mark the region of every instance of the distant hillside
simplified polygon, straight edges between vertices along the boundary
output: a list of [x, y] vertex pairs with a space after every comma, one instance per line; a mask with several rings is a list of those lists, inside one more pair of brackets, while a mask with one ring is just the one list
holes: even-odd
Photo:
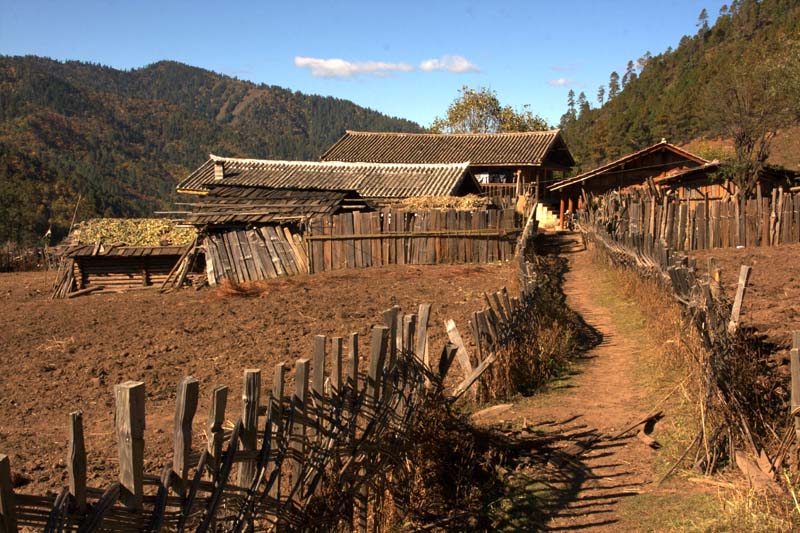
[[[684, 144], [694, 140], [692, 146], [712, 148], [704, 156], [715, 157], [714, 142], [704, 143], [697, 139], [722, 137], [707, 112], [705, 89], [720, 65], [763, 49], [779, 56], [786, 51], [786, 41], [800, 38], [800, 3], [795, 0], [734, 0], [729, 7], [724, 5], [715, 24], [709, 28], [706, 12], [700, 15], [697, 35], [682, 37], [678, 48], [651, 57], [649, 52], [629, 63], [627, 72], [612, 73], [608, 85], [585, 95], [585, 99], [576, 96], [559, 123], [567, 142], [581, 169], [586, 170], [665, 138], [673, 143]], [[785, 135], [798, 131], [788, 119], [783, 137], [776, 140], [771, 161], [778, 163], [790, 164], [798, 159], [786, 153], [797, 142]], [[602, 96], [603, 105], [597, 100]]]
[[342, 99], [306, 95], [275, 86], [259, 85], [167, 60], [131, 72], [80, 62], [60, 62], [37, 57], [0, 57], [0, 243], [10, 240], [23, 243], [35, 242], [52, 224], [54, 233], [61, 236], [68, 227], [80, 194], [79, 221], [95, 216], [138, 217], [171, 206], [176, 182], [204, 161], [209, 154], [258, 158], [315, 159], [347, 129], [383, 131], [422, 131], [416, 123], [386, 116]]

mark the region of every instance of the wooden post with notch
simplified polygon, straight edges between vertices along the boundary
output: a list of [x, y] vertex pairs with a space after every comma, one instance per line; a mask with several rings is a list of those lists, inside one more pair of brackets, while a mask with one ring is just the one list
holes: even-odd
[[173, 469], [176, 493], [184, 496], [187, 485], [187, 475], [189, 467], [189, 456], [191, 452], [192, 436], [192, 423], [197, 409], [199, 390], [199, 381], [191, 376], [185, 376], [179, 384], [176, 401], [176, 408], [174, 422], [174, 438]]
[[143, 469], [145, 414], [145, 386], [143, 382], [128, 381], [115, 386], [115, 427], [118, 444], [119, 462], [120, 501], [129, 508], [136, 510], [141, 510], [143, 505]]
[[208, 454], [211, 460], [210, 463], [213, 467], [214, 477], [215, 479], [221, 465], [222, 449], [224, 435], [224, 431], [222, 425], [224, 421], [228, 392], [228, 386], [217, 385], [212, 392], [212, 401], [209, 409], [208, 424]]
[[[243, 403], [242, 426], [240, 437], [242, 451], [255, 451], [257, 444], [257, 431], [261, 382], [261, 369], [247, 369], [244, 373], [244, 387], [242, 397]], [[249, 459], [242, 462], [239, 468], [238, 486], [249, 488], [255, 476], [256, 470], [255, 459]]]
[[0, 454], [0, 525], [3, 526], [2, 532], [15, 533], [18, 531], [15, 499], [11, 476], [10, 461], [7, 455]]
[[79, 513], [83, 514], [86, 509], [86, 493], [87, 461], [85, 447], [83, 427], [82, 411], [75, 411], [70, 414], [69, 453], [68, 462], [69, 490], [72, 500], [73, 506]]

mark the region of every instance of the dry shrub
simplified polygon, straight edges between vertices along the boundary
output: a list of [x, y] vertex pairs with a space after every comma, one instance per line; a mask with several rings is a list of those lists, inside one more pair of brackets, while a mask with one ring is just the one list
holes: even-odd
[[529, 257], [529, 262], [535, 265], [537, 274], [536, 291], [523, 310], [517, 314], [502, 335], [506, 340], [496, 353], [497, 359], [480, 383], [480, 395], [482, 399], [494, 401], [508, 399], [519, 393], [529, 394], [562, 372], [570, 360], [599, 341], [598, 334], [567, 306], [562, 288], [564, 274], [567, 268], [567, 260], [562, 257], [544, 254]]
[[395, 470], [384, 510], [384, 523], [388, 530], [415, 530], [425, 526], [425, 530], [442, 531], [484, 531], [492, 529], [486, 510], [488, 504], [502, 494], [504, 484], [495, 467], [505, 460], [501, 451], [505, 446], [494, 441], [489, 434], [483, 433], [464, 419], [452, 413], [443, 401], [435, 403], [411, 429], [411, 442], [418, 443], [409, 453], [403, 466]]

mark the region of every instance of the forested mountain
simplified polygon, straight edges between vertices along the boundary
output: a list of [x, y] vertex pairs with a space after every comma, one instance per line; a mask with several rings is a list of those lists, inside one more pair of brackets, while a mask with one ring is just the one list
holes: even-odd
[[[582, 92], [577, 96], [570, 90], [568, 108], [560, 123], [565, 138], [579, 165], [578, 170], [587, 170], [665, 138], [673, 143], [682, 144], [694, 139], [726, 137], [720, 115], [726, 111], [719, 108], [719, 93], [725, 89], [723, 79], [736, 65], [748, 62], [758, 65], [764, 61], [780, 63], [792, 53], [796, 58], [800, 36], [800, 3], [796, 0], [735, 0], [728, 6], [723, 6], [714, 25], [709, 27], [706, 9], [701, 12], [697, 22], [698, 31], [695, 35], [682, 37], [678, 47], [654, 56], [647, 52], [639, 59], [630, 61], [624, 73], [611, 72], [608, 85], [588, 94]], [[796, 123], [796, 114], [786, 113], [786, 127]], [[756, 79], [762, 73], [754, 71], [751, 76]], [[753, 87], [744, 87], [742, 93], [750, 91]], [[709, 153], [704, 155], [711, 157], [719, 154]], [[797, 90], [797, 78], [793, 88]]]
[[275, 86], [259, 85], [167, 60], [130, 72], [82, 62], [60, 62], [38, 57], [0, 57], [0, 243], [8, 240], [28, 244], [39, 240], [51, 225], [57, 237], [68, 228], [80, 194], [78, 220], [94, 216], [130, 217], [146, 215], [171, 205], [176, 183], [207, 158], [208, 154], [260, 158], [315, 159], [347, 129], [383, 131], [422, 131], [416, 123], [386, 116], [342, 99], [307, 95]]

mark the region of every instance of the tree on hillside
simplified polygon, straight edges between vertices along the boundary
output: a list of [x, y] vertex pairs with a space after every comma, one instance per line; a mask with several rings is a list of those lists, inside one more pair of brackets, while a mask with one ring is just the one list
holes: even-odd
[[460, 90], [460, 95], [450, 105], [444, 118], [436, 117], [431, 126], [431, 131], [435, 133], [487, 133], [525, 131], [539, 131], [548, 129], [548, 125], [545, 120], [532, 112], [527, 104], [521, 109], [515, 109], [510, 106], [502, 106], [495, 92], [485, 87], [476, 90], [464, 85]]
[[636, 79], [636, 76], [634, 62], [631, 60], [629, 60], [626, 67], [626, 71], [622, 79], [622, 89], [626, 86], [632, 81]]
[[568, 111], [575, 112], [575, 94], [573, 89], [570, 89], [568, 93]]
[[777, 56], [768, 49], [756, 49], [745, 55], [729, 59], [720, 65], [706, 92], [706, 102], [709, 120], [727, 137], [734, 142], [734, 156], [728, 163], [730, 177], [740, 190], [741, 207], [743, 211], [747, 195], [753, 192], [760, 173], [766, 164], [770, 151], [771, 143], [779, 128], [793, 120], [800, 120], [800, 41], [786, 41], [782, 47], [788, 53]]
[[598, 102], [601, 108], [603, 106], [605, 94], [605, 87], [601, 85], [598, 89], [597, 96]]
[[700, 13], [698, 17], [698, 21], [696, 25], [699, 29], [699, 34], [705, 34], [709, 30], [708, 19], [708, 13], [706, 9], [707, 8], [703, 8]]
[[585, 116], [590, 110], [590, 106], [586, 96], [582, 90], [579, 95], [578, 100], [578, 105], [579, 111], [578, 118]]
[[611, 73], [608, 86], [608, 99], [609, 101], [616, 97], [619, 93], [620, 88], [619, 75], [616, 71]]

